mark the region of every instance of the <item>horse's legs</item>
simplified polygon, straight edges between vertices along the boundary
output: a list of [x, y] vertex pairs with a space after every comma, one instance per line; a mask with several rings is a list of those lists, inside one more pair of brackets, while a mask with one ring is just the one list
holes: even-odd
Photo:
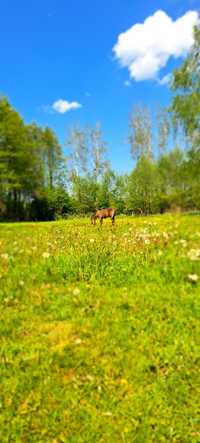
[[103, 218], [101, 216], [100, 220], [100, 224], [102, 227], [103, 222]]
[[115, 217], [114, 215], [111, 219], [112, 221], [112, 225], [116, 224], [115, 223]]

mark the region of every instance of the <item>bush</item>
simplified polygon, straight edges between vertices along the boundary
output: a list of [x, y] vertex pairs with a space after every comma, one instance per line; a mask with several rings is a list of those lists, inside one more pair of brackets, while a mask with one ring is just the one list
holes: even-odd
[[55, 220], [61, 218], [65, 218], [67, 214], [69, 214], [72, 210], [72, 203], [70, 198], [67, 192], [62, 188], [56, 188], [48, 191], [44, 196], [40, 197], [36, 197], [31, 203], [30, 208], [29, 219], [34, 220], [40, 221]]

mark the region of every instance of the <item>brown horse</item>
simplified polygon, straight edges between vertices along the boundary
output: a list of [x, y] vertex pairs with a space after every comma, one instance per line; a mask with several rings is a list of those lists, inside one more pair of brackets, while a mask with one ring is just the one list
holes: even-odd
[[104, 218], [106, 218], [110, 217], [112, 221], [113, 226], [115, 222], [115, 220], [116, 210], [113, 208], [107, 208], [103, 209], [100, 209], [95, 212], [91, 217], [91, 223], [95, 225], [96, 223], [96, 221], [97, 217], [100, 221], [101, 226]]

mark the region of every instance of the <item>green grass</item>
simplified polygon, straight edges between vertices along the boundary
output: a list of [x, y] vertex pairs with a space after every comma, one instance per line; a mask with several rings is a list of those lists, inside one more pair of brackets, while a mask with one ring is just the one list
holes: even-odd
[[200, 443], [200, 321], [200, 217], [196, 215], [189, 216], [167, 215], [158, 217], [129, 217], [117, 218], [116, 226], [112, 228], [110, 221], [105, 221], [102, 228], [91, 226], [89, 220], [84, 219], [50, 223], [0, 224], [0, 291], [1, 311], [0, 334], [1, 338], [0, 357], [0, 442], [105, 443], [140, 443], [153, 442]]

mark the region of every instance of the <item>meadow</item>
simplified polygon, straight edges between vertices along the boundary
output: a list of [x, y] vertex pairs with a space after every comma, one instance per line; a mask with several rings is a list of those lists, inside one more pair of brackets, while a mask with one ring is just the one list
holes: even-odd
[[42, 223], [0, 224], [0, 300], [1, 304], [0, 329], [0, 442], [68, 443], [167, 443], [200, 443], [200, 321], [200, 217], [196, 215], [170, 215], [143, 217], [117, 217], [115, 227], [108, 219], [101, 227], [90, 225], [90, 219], [79, 219]]

